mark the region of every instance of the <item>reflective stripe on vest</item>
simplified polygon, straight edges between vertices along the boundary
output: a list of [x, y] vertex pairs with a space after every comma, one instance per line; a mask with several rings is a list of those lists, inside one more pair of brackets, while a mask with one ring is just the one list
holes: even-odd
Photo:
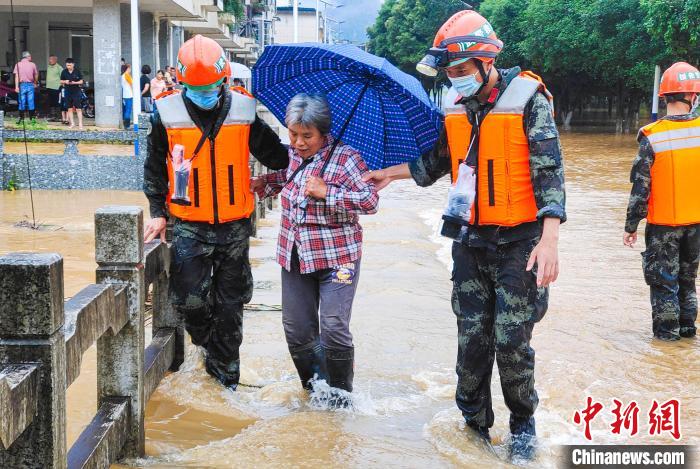
[[164, 97], [155, 101], [162, 123], [166, 129], [170, 154], [174, 145], [179, 144], [185, 148], [185, 158], [193, 161], [190, 172], [188, 193], [190, 201], [188, 205], [171, 202], [172, 193], [174, 188], [174, 178], [171, 158], [169, 154], [167, 160], [169, 185], [168, 206], [171, 214], [183, 220], [195, 222], [222, 223], [249, 217], [254, 209], [254, 198], [249, 189], [250, 172], [249, 165], [249, 139], [250, 125], [255, 119], [255, 99], [243, 95], [239, 93], [231, 92], [231, 107], [214, 141], [213, 152], [208, 139], [202, 146], [197, 156], [193, 154], [202, 134], [190, 117], [185, 106], [182, 93]]
[[[479, 216], [478, 225], [496, 225], [509, 227], [536, 220], [537, 208], [531, 181], [529, 158], [529, 144], [523, 122], [524, 109], [531, 98], [540, 89], [545, 90], [544, 85], [529, 72], [524, 72], [513, 79], [481, 124], [478, 146], [477, 197], [478, 210], [472, 209], [472, 224], [476, 224], [475, 213]], [[462, 106], [460, 112], [453, 111], [446, 116], [445, 121], [452, 164], [452, 174], [455, 181], [459, 165], [467, 156], [472, 127]]]
[[700, 223], [700, 201], [698, 188], [700, 187], [700, 117], [685, 121], [675, 121], [663, 119], [642, 128], [639, 133], [647, 137], [654, 152], [654, 163], [651, 169], [651, 191], [649, 200], [647, 222], [654, 224], [672, 226], [679, 226]]

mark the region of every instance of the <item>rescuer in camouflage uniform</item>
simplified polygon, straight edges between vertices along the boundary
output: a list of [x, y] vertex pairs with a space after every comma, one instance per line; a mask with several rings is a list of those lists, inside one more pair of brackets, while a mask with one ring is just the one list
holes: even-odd
[[[453, 243], [452, 304], [458, 326], [457, 390], [456, 401], [469, 427], [490, 442], [489, 429], [494, 424], [490, 386], [494, 357], [498, 365], [505, 402], [510, 411], [511, 455], [514, 460], [533, 459], [535, 450], [535, 421], [533, 415], [539, 401], [534, 385], [534, 351], [530, 345], [533, 326], [546, 314], [549, 286], [558, 276], [558, 258], [557, 249], [559, 224], [566, 219], [563, 163], [559, 139], [550, 102], [541, 88], [528, 100], [523, 112], [523, 124], [529, 148], [529, 170], [536, 207], [536, 220], [511, 227], [482, 224], [469, 224], [466, 235]], [[450, 55], [443, 64], [435, 60], [434, 67], [445, 67], [453, 85], [463, 98], [457, 103], [465, 107], [467, 116], [474, 129], [477, 115], [481, 123], [520, 72], [520, 68], [498, 69], [482, 57], [494, 58], [500, 49], [488, 22], [474, 11], [463, 11], [452, 17], [439, 31], [433, 48], [440, 47], [446, 29], [459, 23], [461, 15], [474, 23], [465, 31], [452, 32], [454, 37], [475, 36], [474, 31], [481, 31], [483, 36], [492, 38], [485, 48], [476, 40], [470, 44], [477, 49], [469, 56], [470, 42], [460, 44], [463, 53], [454, 58], [450, 45], [443, 49]], [[450, 153], [447, 131], [443, 131], [433, 150], [410, 163], [372, 172], [368, 177], [381, 189], [393, 180], [412, 177], [419, 186], [428, 186], [451, 171], [453, 157]], [[474, 167], [479, 156], [480, 139], [476, 138], [466, 158], [467, 165]], [[471, 93], [459, 78], [481, 76]], [[496, 48], [490, 56], [484, 54], [490, 44]], [[492, 65], [487, 73], [484, 65]]]
[[[685, 165], [699, 160], [700, 146], [696, 142], [700, 133], [700, 117], [691, 109], [700, 89], [700, 71], [682, 61], [673, 65], [663, 74], [660, 91], [667, 104], [667, 116], [661, 120], [643, 127], [638, 135], [639, 151], [631, 170], [630, 181], [633, 185], [630, 194], [623, 243], [632, 248], [637, 238], [637, 229], [641, 220], [647, 218], [645, 233], [646, 250], [642, 253], [645, 282], [649, 285], [652, 310], [652, 328], [654, 336], [662, 340], [679, 340], [682, 336], [687, 338], [696, 336], [695, 322], [697, 315], [696, 280], [700, 255], [700, 202], [697, 190], [700, 185], [700, 163], [696, 163], [694, 168]], [[686, 176], [694, 179], [677, 188], [676, 175], [670, 175], [674, 182], [670, 184], [665, 183], [664, 164], [656, 171], [652, 182], [653, 168], [659, 157], [667, 161], [673, 157], [672, 166]], [[672, 202], [666, 198], [657, 200], [656, 205], [675, 206], [675, 220], [653, 213], [650, 207], [661, 192], [661, 197], [675, 196]], [[683, 192], [682, 187], [693, 189], [693, 193]]]
[[[254, 289], [249, 260], [249, 240], [252, 230], [251, 220], [247, 217], [220, 223], [216, 214], [214, 223], [187, 221], [171, 215], [174, 221], [170, 271], [170, 299], [184, 319], [186, 328], [194, 344], [202, 346], [206, 349], [205, 370], [227, 387], [235, 390], [240, 378], [239, 348], [242, 342], [243, 305], [250, 301]], [[187, 87], [194, 77], [178, 72], [179, 81], [185, 84], [186, 90], [182, 98], [186, 113], [183, 119], [191, 119], [199, 130], [198, 137], [207, 129], [212, 128], [211, 142], [219, 153], [211, 156], [211, 165], [215, 165], [216, 158], [223, 160], [230, 156], [225, 153], [235, 142], [222, 141], [222, 129], [232, 103], [232, 94], [225, 82], [229, 67], [212, 66], [219, 57], [224, 57], [222, 48], [213, 40], [198, 35], [184, 44], [180, 50], [178, 61], [181, 70], [196, 72], [199, 66], [224, 77], [202, 95], [198, 86]], [[144, 191], [149, 201], [151, 218], [146, 227], [146, 241], [158, 236], [164, 241], [166, 218], [174, 208], [166, 204], [169, 188], [167, 161], [171, 147], [167, 132], [158, 109], [159, 102], [170, 97], [156, 100], [156, 109], [151, 119], [151, 129], [148, 139], [148, 153], [144, 166]], [[272, 169], [285, 169], [289, 162], [287, 149], [280, 141], [276, 133], [256, 116], [249, 129], [248, 145], [252, 154], [264, 165]], [[198, 61], [208, 53], [212, 56], [211, 63], [199, 64], [182, 52], [187, 49]], [[205, 155], [198, 155], [199, 162], [209, 164], [209, 150]], [[237, 162], [247, 166], [249, 156], [246, 151], [243, 162]], [[207, 102], [213, 98], [212, 108]]]

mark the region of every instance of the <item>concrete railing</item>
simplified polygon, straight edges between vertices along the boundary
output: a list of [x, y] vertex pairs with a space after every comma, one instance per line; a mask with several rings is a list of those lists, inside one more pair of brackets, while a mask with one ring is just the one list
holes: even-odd
[[[59, 254], [13, 253], [0, 257], [0, 468], [61, 468], [106, 467], [121, 458], [143, 456], [145, 443], [144, 422], [145, 404], [168, 369], [177, 369], [184, 359], [184, 334], [182, 326], [167, 298], [169, 254], [168, 246], [158, 241], [143, 245], [143, 213], [139, 207], [105, 207], [95, 213], [95, 232], [96, 284], [87, 286], [69, 300], [64, 301], [63, 280], [63, 260]], [[66, 388], [79, 376], [82, 354], [97, 342], [97, 385], [98, 409], [93, 419], [70, 449], [66, 448]], [[145, 347], [144, 328], [145, 298], [152, 284], [153, 327], [151, 344]]]
[[[148, 116], [140, 115], [138, 133], [130, 130], [106, 130], [88, 131], [66, 130], [26, 130], [27, 139], [33, 142], [63, 142], [64, 146], [61, 153], [40, 154], [32, 153], [28, 154], [33, 189], [93, 189], [142, 190], [143, 166], [147, 154]], [[22, 140], [26, 134], [23, 130], [12, 130], [4, 127], [4, 115], [0, 110], [0, 189], [7, 189], [12, 180], [15, 187], [24, 188], [28, 187], [27, 169], [27, 158], [24, 152], [16, 153], [6, 153], [3, 148], [3, 142], [9, 140]], [[78, 146], [80, 142], [132, 144], [138, 139], [138, 154], [130, 156], [105, 154], [93, 155], [80, 155]]]

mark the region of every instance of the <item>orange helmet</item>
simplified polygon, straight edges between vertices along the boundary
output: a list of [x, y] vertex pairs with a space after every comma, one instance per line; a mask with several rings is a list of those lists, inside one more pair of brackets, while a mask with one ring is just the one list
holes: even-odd
[[664, 72], [661, 79], [659, 91], [659, 96], [663, 96], [667, 94], [686, 93], [700, 93], [700, 70], [685, 62], [676, 62]]
[[503, 44], [497, 37], [490, 23], [478, 13], [472, 10], [463, 10], [453, 15], [438, 31], [433, 42], [433, 46], [417, 66], [418, 71], [429, 76], [435, 76], [439, 67], [454, 66], [473, 58], [486, 63], [492, 63], [502, 49]]
[[184, 43], [178, 53], [176, 78], [188, 88], [196, 90], [210, 89], [217, 87], [223, 83], [231, 73], [230, 65], [221, 46], [215, 40], [200, 35], [196, 35]]

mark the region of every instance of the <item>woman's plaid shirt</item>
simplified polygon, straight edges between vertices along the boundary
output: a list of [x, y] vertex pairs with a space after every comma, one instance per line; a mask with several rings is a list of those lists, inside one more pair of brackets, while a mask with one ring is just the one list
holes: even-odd
[[362, 182], [362, 175], [369, 170], [358, 152], [350, 146], [339, 143], [322, 176], [328, 187], [327, 196], [323, 201], [304, 196], [304, 188], [309, 176], [319, 176], [334, 141], [334, 137], [328, 136], [324, 145], [318, 153], [304, 160], [291, 147], [289, 151], [290, 159], [289, 168], [261, 176], [266, 184], [262, 197], [274, 196], [279, 193], [281, 197], [282, 213], [276, 261], [289, 272], [291, 265], [291, 255], [296, 244], [299, 257], [301, 273], [308, 273], [337, 266], [356, 261], [361, 257], [362, 239], [362, 229], [358, 221], [360, 214], [375, 214], [377, 209], [379, 198], [373, 184]]

